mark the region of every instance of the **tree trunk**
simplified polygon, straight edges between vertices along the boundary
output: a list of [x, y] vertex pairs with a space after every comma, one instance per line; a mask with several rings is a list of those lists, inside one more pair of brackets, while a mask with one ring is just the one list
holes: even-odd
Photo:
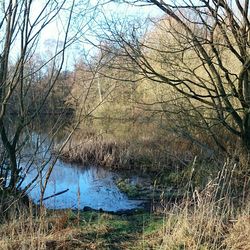
[[242, 139], [243, 145], [248, 152], [250, 152], [250, 113], [248, 113], [245, 118], [244, 121], [244, 130], [242, 134]]
[[5, 150], [6, 149], [9, 161], [9, 168], [11, 172], [9, 187], [13, 190], [15, 189], [18, 179], [19, 172], [18, 170], [16, 156], [16, 151], [15, 146], [12, 146], [7, 137], [5, 130], [4, 125], [2, 121], [0, 121], [0, 131], [2, 142], [4, 146]]

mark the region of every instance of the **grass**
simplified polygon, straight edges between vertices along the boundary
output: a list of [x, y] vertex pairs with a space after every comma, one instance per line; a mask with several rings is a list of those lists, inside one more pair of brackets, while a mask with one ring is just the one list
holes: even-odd
[[67, 162], [75, 163], [85, 165], [93, 164], [98, 165], [104, 167], [115, 168], [119, 166], [128, 166], [128, 161], [129, 163], [131, 157], [128, 153], [126, 145], [119, 144], [115, 141], [110, 139], [108, 140], [99, 139], [98, 137], [94, 138], [89, 138], [84, 140], [80, 142], [73, 140], [65, 147], [60, 155], [60, 159]]
[[249, 220], [250, 216], [249, 211], [250, 213], [249, 207], [245, 207], [240, 211], [236, 212], [233, 208], [228, 206], [224, 211], [220, 211], [221, 209], [220, 204], [205, 202], [191, 209], [185, 202], [185, 206], [180, 206], [166, 213], [165, 231], [161, 248], [166, 249], [240, 249], [245, 250], [250, 249], [250, 244], [249, 240], [250, 234], [250, 225]]
[[8, 223], [1, 226], [0, 231], [1, 238], [0, 243], [1, 249], [125, 249], [143, 249], [143, 246], [149, 246], [153, 248], [158, 245], [160, 241], [160, 236], [156, 241], [152, 241], [151, 237], [156, 234], [158, 235], [159, 231], [163, 224], [163, 217], [145, 213], [121, 216], [104, 213], [90, 212], [82, 212], [78, 214], [69, 210], [67, 211], [49, 211], [45, 218], [23, 217], [19, 219]]
[[[197, 154], [201, 154], [195, 145], [183, 138], [178, 138], [170, 132], [166, 131], [158, 125], [154, 123], [137, 123], [116, 121], [110, 122], [106, 126], [104, 121], [100, 121], [104, 124], [98, 124], [99, 121], [92, 121], [96, 123], [89, 125], [85, 125], [76, 132], [60, 154], [61, 160], [72, 163], [77, 163], [84, 165], [94, 164], [100, 166], [112, 169], [126, 169], [143, 172], [153, 172], [157, 173], [167, 170], [179, 169], [187, 166]], [[56, 154], [56, 146], [55, 151]]]
[[217, 203], [205, 199], [198, 205], [191, 205], [191, 201], [186, 200], [181, 204], [172, 206], [162, 214], [144, 213], [120, 216], [106, 213], [88, 212], [81, 212], [79, 213], [68, 210], [62, 211], [47, 211], [46, 216], [37, 217], [29, 216], [22, 216], [17, 220], [13, 220], [1, 225], [0, 230], [0, 249], [90, 249], [118, 250], [137, 249], [199, 249], [203, 250], [208, 249], [240, 249], [245, 250], [250, 249], [250, 244], [249, 240], [250, 232], [250, 205], [249, 203], [239, 210], [234, 210], [230, 203], [225, 207], [224, 201]]
[[166, 210], [165, 231], [162, 245], [162, 249], [199, 249], [203, 250], [208, 249], [250, 249], [250, 214], [249, 189], [249, 171], [247, 176], [244, 171], [241, 174], [244, 185], [240, 187], [235, 181], [240, 182], [238, 166], [229, 161], [227, 161], [218, 173], [217, 177], [208, 181], [204, 188], [201, 189], [192, 182], [193, 175], [190, 176], [190, 180], [188, 184], [186, 195], [178, 205]]
[[62, 211], [44, 211], [39, 215], [35, 215], [31, 208], [29, 212], [15, 216], [0, 225], [0, 249], [105, 249], [109, 250], [128, 249], [156, 249], [173, 250], [183, 249], [198, 250], [219, 249], [246, 250], [250, 249], [250, 212], [249, 187], [249, 176], [243, 171], [243, 182], [242, 189], [235, 185], [236, 179], [240, 182], [237, 164], [228, 161], [223, 166], [217, 177], [208, 181], [204, 188], [198, 188], [192, 180], [194, 172], [189, 175], [190, 180], [186, 187], [186, 192], [181, 200], [171, 201], [166, 200], [161, 203], [162, 209], [157, 211], [132, 214], [117, 215], [108, 213], [88, 211], [86, 212], [66, 210]]
[[[116, 182], [117, 187], [123, 192], [127, 194], [126, 195], [130, 198], [133, 198], [140, 197], [142, 193], [141, 189], [139, 185], [131, 185], [133, 184], [129, 183], [129, 179], [118, 179]], [[145, 196], [144, 199], [146, 198]]]

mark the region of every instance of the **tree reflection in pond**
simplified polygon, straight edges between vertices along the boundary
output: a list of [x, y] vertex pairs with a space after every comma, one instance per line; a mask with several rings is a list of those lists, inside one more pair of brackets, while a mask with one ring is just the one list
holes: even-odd
[[[115, 184], [115, 179], [119, 176], [117, 174], [99, 167], [90, 166], [86, 168], [80, 168], [75, 165], [68, 164], [58, 161], [55, 166], [51, 176], [45, 193], [45, 197], [49, 196], [67, 189], [69, 189], [67, 192], [51, 198], [44, 201], [44, 205], [48, 208], [53, 209], [62, 209], [66, 208], [77, 209], [82, 209], [86, 206], [96, 209], [102, 209], [106, 211], [116, 211], [126, 209], [132, 209], [140, 206], [143, 201], [132, 200], [128, 199], [126, 195], [121, 192]], [[39, 200], [40, 192], [39, 183], [30, 191], [30, 196], [35, 202]], [[36, 169], [33, 169], [28, 175], [25, 181], [29, 182], [37, 173]]]

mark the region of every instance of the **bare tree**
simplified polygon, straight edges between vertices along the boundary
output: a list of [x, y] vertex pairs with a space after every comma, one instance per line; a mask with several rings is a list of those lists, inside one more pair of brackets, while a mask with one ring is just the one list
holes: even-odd
[[[42, 115], [44, 108], [48, 99], [58, 83], [60, 83], [65, 61], [67, 48], [73, 44], [84, 32], [76, 32], [71, 26], [77, 22], [75, 15], [79, 13], [79, 3], [84, 4], [82, 1], [78, 2], [74, 0], [70, 1], [63, 0], [59, 1], [47, 0], [42, 1], [24, 0], [9, 0], [7, 1], [1, 1], [0, 24], [0, 136], [1, 155], [0, 176], [0, 189], [1, 199], [5, 199], [5, 193], [15, 193], [21, 186], [29, 170], [33, 165], [34, 161], [33, 159], [41, 143], [36, 142], [31, 155], [28, 166], [25, 170], [20, 163], [23, 148], [27, 140], [26, 136], [23, 136], [23, 132], [28, 130], [29, 125], [38, 117]], [[55, 49], [48, 55], [38, 62], [34, 59], [38, 54], [42, 45], [41, 38], [49, 25], [56, 21], [63, 22], [60, 32], [58, 32], [58, 39], [55, 43]], [[46, 186], [54, 165], [57, 158], [55, 156], [46, 173], [42, 172], [52, 157], [50, 157], [41, 163], [36, 176], [26, 186], [22, 186], [23, 194], [38, 180], [40, 175], [46, 176], [42, 181], [42, 200]], [[65, 142], [60, 148], [64, 146], [81, 120], [77, 120], [65, 138]], [[84, 8], [88, 16], [84, 22], [86, 26], [92, 10], [86, 0]], [[62, 124], [57, 120], [51, 133], [52, 138], [60, 128]], [[39, 10], [35, 7], [39, 4]], [[10, 117], [14, 114], [14, 120]], [[67, 94], [71, 91], [67, 89]]]
[[127, 2], [138, 6], [153, 5], [163, 11], [163, 17], [152, 19], [148, 31], [136, 21], [135, 25], [122, 25], [114, 19], [112, 24], [107, 25], [107, 35], [105, 39], [121, 48], [123, 52], [119, 55], [136, 64], [139, 75], [153, 82], [167, 85], [186, 98], [187, 104], [196, 114], [202, 120], [216, 142], [225, 150], [224, 146], [220, 142], [224, 140], [212, 131], [213, 127], [221, 125], [232, 135], [239, 138], [246, 149], [250, 150], [250, 32], [249, 9], [249, 0], [235, 1], [224, 0], [176, 1], [164, 1], [150, 0], [145, 2], [141, 1]]

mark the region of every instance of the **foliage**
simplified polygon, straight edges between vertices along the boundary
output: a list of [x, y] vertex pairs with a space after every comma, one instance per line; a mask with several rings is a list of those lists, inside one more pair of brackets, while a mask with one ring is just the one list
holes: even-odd
[[[201, 142], [200, 134], [206, 134], [220, 150], [229, 152], [231, 145], [227, 145], [228, 137], [241, 141], [245, 148], [249, 148], [250, 137], [249, 98], [250, 94], [249, 81], [249, 22], [248, 17], [249, 1], [239, 1], [235, 4], [230, 4], [230, 1], [187, 1], [181, 1], [171, 4], [155, 0], [149, 2], [162, 10], [164, 15], [160, 18], [153, 19], [148, 29], [136, 19], [133, 25], [131, 21], [122, 25], [120, 20], [109, 19], [106, 29], [106, 40], [111, 44], [110, 53], [120, 57], [127, 70], [134, 73], [140, 79], [145, 79], [155, 85], [166, 85], [164, 93], [160, 93], [154, 102], [145, 102], [145, 106], [154, 106], [153, 110], [158, 108], [173, 121], [179, 120], [180, 126], [175, 122], [185, 136], [194, 141]], [[216, 134], [223, 129], [226, 136], [225, 141], [221, 134]], [[140, 6], [140, 0], [136, 3]]]

